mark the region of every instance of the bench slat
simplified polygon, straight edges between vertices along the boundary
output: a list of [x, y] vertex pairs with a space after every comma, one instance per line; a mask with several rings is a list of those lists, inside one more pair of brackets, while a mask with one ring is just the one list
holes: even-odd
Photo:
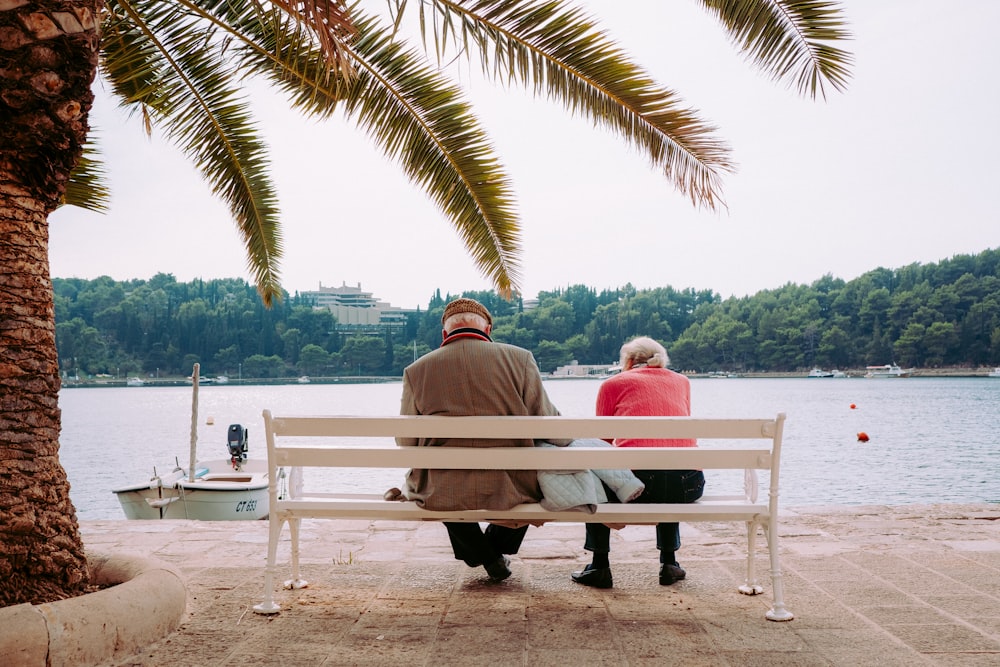
[[[359, 500], [377, 502], [404, 502], [402, 501], [386, 501], [382, 495], [371, 493], [327, 492], [319, 492], [310, 490], [310, 491], [301, 495], [296, 497], [296, 500], [320, 500], [328, 498], [340, 500]], [[702, 496], [698, 503], [713, 503], [730, 502], [747, 503], [747, 498], [743, 495], [731, 494], [733, 495], [714, 494]], [[279, 503], [288, 502], [282, 499]]]
[[708, 521], [736, 520], [751, 521], [756, 517], [765, 517], [768, 511], [767, 505], [728, 501], [701, 501], [689, 504], [598, 504], [596, 513], [577, 511], [552, 511], [544, 509], [540, 504], [522, 504], [508, 510], [493, 511], [487, 510], [443, 511], [422, 509], [414, 503], [324, 496], [312, 499], [307, 497], [278, 503], [278, 511], [287, 517], [314, 518], [361, 518], [375, 520], [424, 520], [470, 522], [487, 522], [493, 520], [546, 522], [550, 521], [643, 524], [653, 524], [663, 521], [693, 520]]
[[566, 417], [476, 416], [396, 416], [383, 417], [335, 416], [273, 417], [271, 424], [274, 434], [280, 436], [328, 436], [334, 432], [339, 437], [347, 437], [468, 438], [472, 432], [498, 438], [564, 439], [569, 438], [670, 438], [769, 439], [773, 438], [774, 420], [752, 419], [706, 419], [686, 417], [597, 417], [575, 418]]
[[284, 446], [275, 450], [276, 465], [284, 467], [298, 467], [405, 468], [547, 470], [623, 469], [769, 469], [771, 465], [771, 452], [767, 449], [714, 449], [702, 446], [697, 448], [589, 448], [579, 447], [509, 448], [409, 447], [330, 447]]

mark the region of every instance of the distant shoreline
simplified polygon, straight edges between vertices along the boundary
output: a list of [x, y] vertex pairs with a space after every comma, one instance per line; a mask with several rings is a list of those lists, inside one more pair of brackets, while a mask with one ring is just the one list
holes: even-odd
[[[935, 378], [962, 378], [985, 377], [992, 371], [992, 367], [974, 368], [945, 367], [947, 368], [933, 368], [927, 369], [917, 368], [913, 370], [910, 376], [912, 378], [928, 377]], [[748, 372], [744, 373], [738, 373], [739, 377], [750, 378], [797, 378], [806, 377], [806, 373], [796, 372]], [[863, 378], [867, 371], [863, 369], [848, 369], [844, 371], [849, 378]], [[688, 376], [693, 378], [700, 377], [709, 377], [709, 374], [689, 374]], [[836, 378], [813, 378], [817, 379], [838, 379]]]
[[[809, 377], [807, 371], [778, 372], [756, 371], [724, 371], [698, 372], [673, 369], [692, 379], [729, 379], [740, 378], [793, 379]], [[961, 378], [988, 377], [993, 367], [970, 368], [956, 367], [926, 369], [914, 368], [908, 377], [913, 378]], [[542, 374], [544, 380], [597, 380], [606, 379], [607, 375], [565, 375], [553, 376]], [[866, 369], [843, 369], [846, 378], [864, 378], [869, 371]], [[814, 379], [839, 379], [831, 377], [811, 378]]]
[[[398, 382], [402, 380], [402, 376], [333, 376], [331, 377], [311, 377], [308, 384], [365, 384]], [[230, 379], [226, 382], [207, 382], [199, 384], [199, 389], [210, 389], [216, 386], [247, 386], [288, 385], [303, 384], [297, 377], [289, 378], [261, 378], [236, 380]], [[125, 379], [103, 379], [99, 380], [74, 380], [62, 382], [62, 388], [99, 388], [124, 387], [128, 386]], [[160, 387], [192, 387], [192, 382], [184, 378], [143, 379], [142, 385], [129, 388]]]
[[[910, 378], [963, 378], [988, 377], [993, 367], [972, 368], [946, 367], [944, 368], [914, 369]], [[728, 374], [718, 373], [683, 373], [693, 379], [721, 379], [744, 378], [787, 379], [807, 377], [807, 372], [733, 372]], [[312, 376], [308, 384], [365, 384], [398, 382], [402, 380], [402, 376], [341, 376], [319, 377]], [[262, 378], [235, 380], [230, 378], [226, 383], [204, 382], [200, 387], [209, 389], [214, 386], [248, 386], [301, 384], [297, 378]], [[103, 379], [95, 380], [63, 381], [62, 388], [102, 388], [127, 386], [125, 379]], [[185, 378], [143, 379], [143, 387], [164, 387], [191, 386], [191, 382]], [[863, 378], [867, 370], [863, 369], [846, 369], [847, 378]], [[594, 377], [560, 378], [561, 379], [600, 379]], [[813, 378], [817, 379], [837, 379], [835, 378]], [[543, 374], [543, 379], [548, 379], [547, 375]]]

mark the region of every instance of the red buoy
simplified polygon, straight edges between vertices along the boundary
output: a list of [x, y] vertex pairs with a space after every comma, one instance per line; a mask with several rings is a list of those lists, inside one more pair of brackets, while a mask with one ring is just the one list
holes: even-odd
[[869, 437], [867, 433], [862, 431], [857, 434], [857, 438], [858, 442], [867, 442], [869, 441]]

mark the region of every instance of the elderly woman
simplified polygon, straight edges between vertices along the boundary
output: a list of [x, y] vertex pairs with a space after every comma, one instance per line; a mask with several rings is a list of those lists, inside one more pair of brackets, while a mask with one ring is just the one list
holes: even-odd
[[[667, 369], [669, 358], [663, 346], [649, 337], [638, 337], [623, 345], [620, 352], [621, 373], [604, 381], [598, 392], [596, 411], [597, 416], [690, 416], [690, 386], [688, 378]], [[633, 503], [689, 503], [701, 498], [705, 481], [701, 470], [634, 470], [635, 475], [645, 484], [645, 490]], [[592, 562], [582, 570], [571, 573], [574, 582], [597, 588], [611, 588], [613, 584], [609, 560], [611, 528], [603, 524], [587, 523], [584, 549], [592, 552]], [[678, 523], [661, 523], [656, 525], [657, 547], [660, 552], [659, 584], [668, 585], [685, 578], [686, 574], [676, 561], [675, 552], [681, 547]], [[692, 439], [618, 439], [611, 444], [621, 447], [639, 446], [650, 447], [695, 447], [697, 442]]]

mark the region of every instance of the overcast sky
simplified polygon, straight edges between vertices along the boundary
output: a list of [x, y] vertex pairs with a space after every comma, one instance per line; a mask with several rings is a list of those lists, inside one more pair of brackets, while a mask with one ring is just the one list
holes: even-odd
[[[855, 75], [846, 93], [830, 92], [826, 101], [809, 101], [755, 70], [737, 53], [713, 18], [692, 0], [589, 0], [582, 2], [636, 60], [716, 126], [732, 148], [738, 172], [725, 178], [727, 213], [696, 209], [625, 143], [546, 100], [476, 82], [468, 92], [513, 179], [523, 221], [523, 292], [526, 297], [577, 283], [600, 289], [623, 286], [710, 289], [724, 297], [745, 295], [789, 283], [810, 283], [827, 274], [848, 280], [877, 267], [896, 268], [1000, 247], [997, 202], [1000, 157], [1000, 55], [994, 33], [1000, 22], [1000, 1], [848, 0], [844, 3], [854, 37]], [[358, 285], [398, 307], [424, 307], [436, 289], [452, 294], [491, 287], [475, 268], [450, 224], [353, 125], [338, 118], [321, 123], [300, 119], [277, 97], [255, 96], [254, 108], [269, 143], [281, 202], [285, 254], [280, 275], [289, 293], [325, 286]], [[139, 121], [127, 118], [100, 89], [92, 120], [99, 129], [114, 196], [109, 214], [100, 215], [65, 206], [51, 216], [51, 272], [54, 277], [145, 279], [164, 271], [185, 282], [197, 278], [250, 278], [237, 228], [182, 155], [161, 138], [146, 139]]]

